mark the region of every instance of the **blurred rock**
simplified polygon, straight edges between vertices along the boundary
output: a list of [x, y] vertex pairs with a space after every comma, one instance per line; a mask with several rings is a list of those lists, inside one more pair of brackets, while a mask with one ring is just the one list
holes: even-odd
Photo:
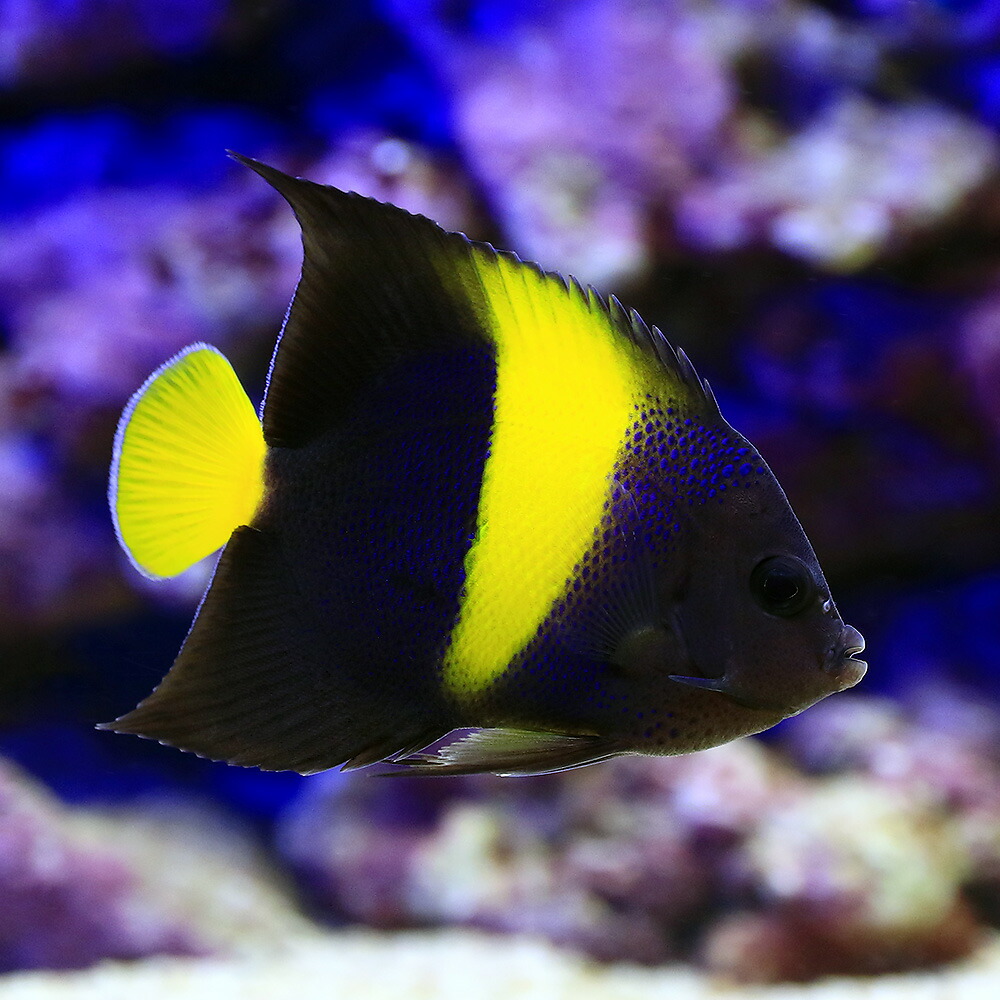
[[193, 955], [266, 952], [313, 933], [310, 923], [298, 913], [290, 892], [246, 831], [213, 809], [178, 800], [150, 799], [111, 811], [65, 807], [11, 764], [0, 760], [0, 971], [80, 968], [106, 959], [133, 960], [156, 954]]
[[803, 721], [794, 745], [822, 761], [825, 747], [842, 741], [847, 749], [837, 759], [843, 778], [806, 779], [753, 739], [679, 758], [629, 758], [542, 779], [457, 778], [446, 791], [420, 781], [433, 796], [418, 814], [412, 808], [420, 792], [400, 787], [411, 782], [339, 778], [329, 794], [318, 788], [285, 819], [280, 843], [311, 897], [326, 912], [387, 927], [449, 924], [539, 935], [602, 959], [658, 963], [673, 957], [692, 958], [741, 981], [807, 980], [834, 973], [860, 975], [946, 963], [971, 952], [980, 940], [984, 908], [970, 908], [962, 893], [973, 884], [988, 896], [998, 861], [985, 815], [996, 816], [991, 797], [973, 794], [972, 787], [1000, 789], [1000, 776], [973, 753], [941, 755], [935, 773], [928, 742], [923, 775], [856, 774], [890, 751], [906, 724], [876, 705], [847, 698], [848, 708], [822, 718], [814, 740]]
[[764, 143], [762, 150], [750, 134], [739, 145], [742, 154], [727, 167], [724, 162], [715, 177], [691, 185], [677, 207], [680, 232], [696, 247], [726, 250], [761, 242], [825, 268], [854, 270], [922, 230], [924, 236], [1000, 165], [1000, 147], [988, 131], [950, 111], [927, 104], [880, 106], [850, 94], [834, 103], [804, 129], [788, 137]]
[[906, 694], [904, 704], [850, 693], [819, 703], [808, 714], [785, 721], [781, 729], [782, 746], [807, 770], [819, 774], [849, 773], [865, 775], [904, 792], [928, 798], [949, 811], [962, 811], [1000, 800], [1000, 751], [995, 740], [1000, 714], [995, 704], [957, 686], [939, 681], [916, 686]]
[[[198, 195], [173, 186], [140, 191], [109, 191], [73, 200], [5, 224], [0, 241], [0, 302], [13, 352], [12, 421], [15, 428], [56, 421], [43, 407], [70, 403], [78, 416], [99, 405], [111, 406], [126, 398], [155, 366], [193, 340], [211, 338], [225, 342], [252, 322], [261, 324], [280, 316], [297, 276], [300, 255], [296, 225], [259, 180], [236, 168], [224, 189]], [[64, 420], [54, 426], [71, 452], [76, 421]]]
[[40, 968], [81, 968], [105, 958], [134, 959], [157, 953], [188, 955], [208, 953], [207, 943], [178, 916], [146, 903], [138, 889], [136, 876], [126, 861], [106, 846], [97, 846], [78, 836], [66, 821], [66, 812], [17, 770], [0, 761], [0, 940], [0, 972]]
[[[457, 135], [512, 247], [597, 285], [618, 285], [643, 278], [655, 256], [676, 241], [666, 222], [676, 213], [677, 237], [691, 247], [719, 252], [766, 244], [825, 269], [853, 270], [936, 226], [999, 166], [1000, 150], [990, 131], [944, 106], [898, 99], [875, 104], [859, 92], [877, 87], [901, 43], [939, 45], [960, 15], [941, 15], [938, 33], [928, 5], [906, 6], [913, 30], [894, 36], [887, 11], [861, 25], [804, 3], [770, 0], [751, 4], [730, 0], [707, 4], [678, 0], [656, 5], [589, 0], [583, 4], [557, 4], [501, 16], [488, 0], [472, 4], [473, 16], [457, 14], [438, 1], [385, 3], [394, 17], [445, 73], [453, 94]], [[491, 18], [499, 30], [480, 30]]]
[[418, 144], [373, 129], [351, 131], [342, 136], [334, 148], [301, 172], [309, 179], [391, 203], [412, 213], [429, 217], [446, 230], [465, 232], [473, 239], [482, 239], [486, 224], [479, 214], [465, 180], [457, 170], [432, 155]]
[[66, 814], [67, 827], [80, 842], [109, 849], [131, 869], [137, 898], [148, 911], [169, 914], [201, 942], [203, 949], [214, 954], [260, 954], [281, 949], [294, 939], [300, 941], [317, 932], [315, 927], [300, 911], [290, 882], [278, 871], [257, 838], [234, 817], [208, 803], [162, 794], [137, 799], [126, 807], [73, 809]]
[[[743, 983], [805, 983], [816, 980], [825, 997], [833, 982], [841, 982], [845, 997], [856, 996], [861, 977], [877, 977], [878, 990], [891, 989], [894, 971], [928, 968], [927, 981], [938, 985], [943, 970], [971, 956], [970, 945], [980, 939], [967, 909], [960, 906], [930, 935], [886, 941], [884, 935], [843, 936], [831, 921], [824, 919], [818, 923], [787, 913], [740, 913], [725, 917], [710, 932], [703, 947], [702, 962], [717, 977]], [[912, 970], [905, 976], [906, 990], [920, 989], [921, 978]]]
[[[261, 327], [270, 316], [273, 336], [298, 271], [295, 223], [278, 217], [278, 208], [241, 176], [225, 190], [194, 199], [179, 189], [107, 193], [72, 201], [3, 226], [0, 240], [0, 312], [9, 330], [10, 353], [0, 360], [0, 410], [5, 418], [0, 435], [0, 460], [8, 470], [3, 489], [9, 494], [0, 523], [0, 590], [0, 633], [93, 619], [128, 601], [117, 579], [125, 564], [117, 553], [109, 519], [94, 517], [91, 496], [106, 475], [117, 412], [153, 369], [190, 342], [207, 339], [231, 350], [235, 336], [249, 328], [258, 338], [257, 354], [266, 357]], [[236, 347], [234, 361], [239, 369], [248, 349]], [[183, 591], [185, 601], [196, 600], [200, 585]]]
[[780, 731], [782, 746], [807, 773], [828, 774], [867, 769], [869, 758], [876, 748], [901, 739], [909, 728], [901, 707], [889, 698], [868, 697], [847, 692], [835, 698], [825, 700], [812, 708], [808, 715], [798, 715], [784, 722]]
[[1000, 285], [996, 285], [971, 307], [964, 317], [959, 329], [959, 349], [962, 366], [972, 385], [974, 400], [991, 435], [996, 455], [1000, 453], [1000, 393], [997, 388], [1000, 384]]
[[0, 19], [0, 87], [73, 80], [118, 69], [127, 65], [159, 58], [190, 56], [220, 39], [244, 34], [248, 22], [262, 24], [278, 0], [263, 0], [252, 18], [239, 18], [240, 8], [246, 6], [238, 0], [103, 0], [99, 3], [71, 0], [6, 0]]
[[[883, 806], [857, 810], [869, 816], [894, 803], [924, 804], [919, 809], [946, 823], [948, 844], [932, 850], [933, 865], [925, 865], [921, 885], [929, 889], [957, 863], [964, 896], [971, 901], [980, 920], [1000, 925], [1000, 742], [1000, 710], [972, 690], [939, 681], [916, 686], [907, 694], [904, 705], [850, 694], [821, 703], [807, 714], [788, 721], [782, 728], [783, 746], [808, 770], [842, 775], [842, 787], [850, 781], [883, 797]], [[882, 871], [877, 882], [891, 892], [891, 877]], [[926, 818], [922, 830], [933, 837], [931, 820]], [[909, 860], [914, 876], [917, 862]], [[852, 843], [853, 830], [845, 841]]]
[[[731, 918], [710, 933], [704, 949], [708, 966], [741, 980], [812, 979], [831, 974], [874, 974], [950, 961], [971, 952], [982, 934], [958, 892], [968, 875], [968, 856], [956, 839], [945, 815], [918, 793], [891, 792], [878, 783], [852, 777], [821, 782], [793, 802], [767, 811], [745, 846], [768, 915], [742, 925], [744, 938], [734, 937]], [[763, 942], [771, 943], [763, 963], [758, 960]]]
[[[635, 802], [626, 810], [605, 773], [595, 768], [576, 782], [557, 776], [511, 780], [483, 776], [447, 781], [341, 779], [303, 799], [280, 824], [279, 846], [301, 877], [306, 895], [329, 914], [385, 927], [461, 924], [497, 931], [537, 934], [606, 960], [625, 959], [655, 964], [677, 953], [675, 930], [707, 900], [709, 876], [673, 817], [649, 801]], [[641, 779], [643, 768], [631, 768]]]
[[849, 0], [841, 6], [865, 22], [866, 27], [897, 46], [916, 49], [953, 46], [992, 40], [1000, 28], [1000, 10], [989, 0], [974, 0], [959, 4], [942, 4], [932, 0]]
[[490, 937], [466, 931], [440, 931], [389, 935], [360, 932], [330, 934], [294, 945], [280, 954], [206, 960], [155, 959], [129, 966], [111, 963], [78, 974], [36, 974], [8, 977], [3, 986], [5, 1000], [125, 1000], [137, 996], [150, 1000], [240, 1000], [293, 995], [300, 1000], [329, 1000], [332, 983], [340, 994], [375, 1000], [436, 1000], [474, 995], [481, 1000], [507, 1000], [514, 996], [595, 1000], [784, 1000], [855, 1000], [860, 996], [889, 1000], [912, 1000], [917, 997], [939, 1000], [994, 1000], [1000, 967], [1000, 943], [992, 941], [968, 960], [928, 972], [861, 980], [838, 978], [807, 985], [742, 988], [679, 965], [653, 969], [595, 963], [541, 941]]
[[[614, 286], [641, 277], [651, 263], [647, 231], [653, 212], [688, 181], [702, 159], [711, 158], [735, 99], [734, 84], [696, 17], [682, 4], [609, 3], [603, 0], [547, 5], [528, 18], [512, 17], [500, 32], [478, 34], [440, 2], [387, 3], [397, 20], [446, 74], [454, 99], [455, 128], [474, 175], [483, 186], [509, 247], [523, 256], [601, 286]], [[670, 95], [670, 99], [650, 99], [651, 95]]]

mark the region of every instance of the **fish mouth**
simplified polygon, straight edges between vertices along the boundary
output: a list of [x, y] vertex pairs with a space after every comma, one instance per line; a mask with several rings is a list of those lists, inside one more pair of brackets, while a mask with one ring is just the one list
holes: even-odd
[[866, 661], [858, 658], [857, 654], [863, 652], [866, 644], [864, 638], [857, 629], [851, 626], [844, 626], [838, 640], [829, 650], [822, 662], [823, 669], [833, 682], [833, 691], [827, 688], [804, 699], [801, 704], [790, 713], [787, 705], [774, 705], [740, 691], [729, 684], [726, 675], [715, 677], [670, 675], [669, 679], [680, 684], [725, 695], [740, 706], [759, 711], [780, 711], [786, 714], [795, 714], [828, 694], [843, 691], [858, 684], [865, 675], [868, 665]]
[[868, 665], [865, 660], [858, 658], [856, 654], [863, 652], [865, 648], [865, 639], [857, 629], [852, 626], [845, 626], [838, 642], [831, 650], [823, 666], [833, 677], [837, 685], [837, 690], [842, 691], [856, 685], [865, 675]]

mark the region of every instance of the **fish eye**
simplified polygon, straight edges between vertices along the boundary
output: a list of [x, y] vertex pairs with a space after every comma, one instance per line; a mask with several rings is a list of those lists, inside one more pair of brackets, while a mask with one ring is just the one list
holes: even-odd
[[763, 560], [753, 570], [750, 577], [750, 588], [754, 598], [766, 613], [783, 617], [792, 617], [806, 608], [816, 596], [816, 587], [812, 574], [802, 561], [793, 556], [775, 556]]

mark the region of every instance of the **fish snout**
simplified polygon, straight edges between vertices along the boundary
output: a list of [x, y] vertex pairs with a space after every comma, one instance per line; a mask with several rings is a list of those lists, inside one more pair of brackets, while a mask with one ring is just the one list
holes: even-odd
[[861, 633], [853, 626], [845, 625], [837, 643], [830, 649], [824, 663], [824, 667], [833, 677], [837, 685], [837, 690], [841, 691], [854, 686], [863, 678], [867, 670], [867, 661], [856, 658], [856, 654], [863, 652], [865, 648], [865, 640]]

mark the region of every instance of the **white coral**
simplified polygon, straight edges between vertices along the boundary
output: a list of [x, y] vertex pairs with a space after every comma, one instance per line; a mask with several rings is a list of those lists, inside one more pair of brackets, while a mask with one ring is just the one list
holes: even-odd
[[857, 776], [823, 781], [809, 794], [793, 799], [764, 815], [747, 848], [761, 884], [774, 897], [820, 914], [827, 913], [831, 922], [849, 925], [844, 930], [902, 935], [928, 932], [941, 925], [955, 906], [960, 884], [970, 868], [968, 854], [957, 844], [949, 820], [929, 801], [923, 804], [910, 794]]

